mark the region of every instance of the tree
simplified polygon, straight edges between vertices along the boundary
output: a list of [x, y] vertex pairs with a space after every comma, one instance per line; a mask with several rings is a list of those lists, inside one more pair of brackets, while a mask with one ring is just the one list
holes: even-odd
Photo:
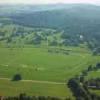
[[22, 79], [21, 75], [20, 74], [16, 74], [14, 75], [12, 80], [14, 81], [18, 81]]
[[19, 95], [19, 100], [27, 100], [27, 97], [25, 93], [23, 93]]
[[33, 41], [34, 44], [36, 45], [41, 44], [42, 37], [40, 35], [36, 34], [35, 35]]
[[97, 67], [99, 70], [100, 66], [100, 63], [97, 63], [96, 65], [96, 69]]
[[56, 40], [53, 40], [49, 45], [53, 46], [57, 46], [58, 44]]
[[93, 67], [92, 69], [92, 65], [91, 64], [88, 68], [88, 71], [92, 71]]
[[84, 76], [80, 76], [80, 82], [83, 83], [85, 79], [84, 80]]

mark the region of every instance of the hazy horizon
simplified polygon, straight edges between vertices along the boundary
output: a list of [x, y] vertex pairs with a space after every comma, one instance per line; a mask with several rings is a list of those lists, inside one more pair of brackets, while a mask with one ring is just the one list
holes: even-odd
[[0, 0], [0, 4], [60, 4], [58, 3], [67, 4], [74, 4], [78, 3], [87, 4], [91, 4], [100, 5], [100, 1], [98, 0], [36, 0], [38, 1], [34, 0]]

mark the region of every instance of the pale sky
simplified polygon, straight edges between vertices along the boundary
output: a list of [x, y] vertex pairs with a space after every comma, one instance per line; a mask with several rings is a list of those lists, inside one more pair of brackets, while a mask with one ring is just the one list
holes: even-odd
[[18, 3], [23, 4], [48, 4], [61, 3], [83, 3], [96, 4], [100, 4], [100, 0], [0, 0], [0, 4], [5, 3], [9, 3], [20, 4]]

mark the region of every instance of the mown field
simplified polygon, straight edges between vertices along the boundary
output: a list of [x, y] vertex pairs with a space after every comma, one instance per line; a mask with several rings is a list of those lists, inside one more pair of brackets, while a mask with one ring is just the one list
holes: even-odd
[[[74, 47], [61, 47], [65, 50], [68, 50], [69, 52], [67, 55], [62, 53], [61, 48], [50, 47], [46, 48], [41, 47], [37, 48], [32, 47], [16, 48], [10, 48], [0, 47], [0, 78], [7, 78], [12, 79], [15, 74], [20, 74], [24, 80], [31, 80], [44, 81], [62, 83], [67, 83], [68, 80], [72, 77], [76, 76], [80, 74], [82, 70], [88, 67], [88, 65], [96, 63], [100, 58], [99, 56], [92, 56], [91, 52], [87, 49], [86, 48]], [[3, 95], [17, 95], [22, 92], [24, 92], [30, 95], [40, 95], [53, 96], [57, 96], [64, 97], [69, 96], [71, 97], [72, 95], [66, 84], [56, 84], [46, 83], [36, 82], [38, 83], [30, 82], [13, 82], [9, 80], [4, 79], [0, 79], [0, 94]], [[50, 52], [48, 52], [48, 49], [52, 49], [53, 50], [58, 49], [59, 51], [58, 53]]]
[[26, 93], [27, 95], [38, 96], [53, 96], [64, 97], [69, 96], [67, 97], [71, 96], [71, 93], [69, 92], [70, 90], [66, 88], [66, 85], [62, 85], [58, 84], [59, 85], [55, 84], [48, 84], [42, 83], [44, 84], [40, 83], [28, 82], [13, 82], [6, 80], [0, 80], [0, 95], [5, 96], [16, 96], [20, 93]]

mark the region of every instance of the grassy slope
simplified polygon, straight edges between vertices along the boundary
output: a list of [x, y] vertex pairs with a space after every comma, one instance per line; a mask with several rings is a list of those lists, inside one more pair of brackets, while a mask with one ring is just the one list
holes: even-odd
[[0, 80], [0, 95], [6, 96], [9, 95], [7, 96], [15, 95], [19, 95], [17, 94], [22, 93], [24, 92], [28, 94], [29, 95], [36, 95], [40, 96], [38, 95], [42, 96], [40, 95], [49, 96], [57, 96], [62, 97], [71, 96], [71, 93], [69, 92], [70, 90], [66, 88], [66, 85], [61, 85], [47, 84], [34, 83], [30, 82], [13, 82], [6, 80]]
[[[73, 77], [76, 75], [80, 74], [80, 72], [88, 66], [88, 65], [93, 64], [99, 61], [100, 60], [100, 56], [96, 57], [91, 56], [90, 52], [85, 48], [75, 47], [59, 47], [53, 48], [52, 46], [52, 49], [57, 49], [61, 48], [65, 49], [70, 50], [70, 54], [68, 55], [62, 54], [61, 52], [57, 54], [58, 53], [50, 53], [46, 52], [49, 50], [46, 48], [44, 48], [45, 46], [46, 45], [44, 41], [42, 44], [44, 47], [40, 48], [32, 48], [32, 46], [29, 46], [22, 49], [20, 48], [10, 49], [12, 48], [4, 48], [4, 46], [0, 47], [0, 77], [7, 78], [12, 78], [14, 74], [19, 73], [22, 75], [23, 79], [34, 80], [46, 81], [65, 82], [72, 77]], [[21, 92], [25, 92], [32, 95], [41, 95], [60, 96], [71, 96], [71, 93], [69, 89], [64, 85], [46, 84], [34, 84], [29, 82], [27, 83], [23, 82], [19, 82], [17, 83], [5, 80], [0, 80], [0, 93], [3, 93], [3, 95], [15, 95]], [[6, 37], [13, 33], [13, 29], [16, 28], [20, 27], [19, 26], [13, 25], [6, 25], [2, 28], [0, 28], [1, 32], [6, 31]], [[53, 37], [56, 37], [59, 42], [61, 40], [60, 35], [62, 33], [59, 33], [48, 37], [49, 40], [53, 40]], [[89, 74], [90, 79], [92, 77], [97, 77], [99, 76], [99, 72], [93, 72]], [[19, 38], [20, 40], [19, 36], [17, 40], [17, 38], [14, 38], [14, 41], [17, 41], [19, 46]], [[29, 37], [29, 41], [34, 33], [31, 34], [26, 36]], [[25, 30], [31, 30], [31, 28], [29, 28], [25, 27]], [[20, 38], [23, 42], [25, 38], [24, 39]], [[2, 46], [4, 44], [3, 42]], [[8, 91], [9, 89], [9, 93]]]
[[[19, 73], [22, 75], [23, 79], [37, 80], [44, 81], [48, 81], [65, 82], [70, 78], [76, 75], [77, 75], [90, 64], [96, 62], [94, 61], [100, 58], [96, 57], [98, 58], [94, 59], [91, 55], [87, 50], [83, 48], [84, 49], [79, 48], [71, 47], [64, 48], [70, 50], [71, 50], [69, 55], [65, 55], [61, 53], [57, 54], [53, 53], [48, 53], [46, 48], [28, 48], [26, 47], [22, 49], [20, 48], [11, 49], [9, 48], [5, 48], [1, 47], [0, 50], [0, 77], [8, 78], [12, 78], [14, 74]], [[41, 95], [60, 96], [71, 96], [71, 93], [69, 89], [64, 85], [47, 84], [43, 84], [37, 83], [39, 84], [28, 82], [13, 82], [5, 80], [0, 80], [0, 93], [2, 93], [4, 95], [15, 95], [21, 92], [25, 92], [31, 95]], [[52, 49], [54, 49], [53, 47]], [[9, 89], [9, 93], [8, 91]]]
[[16, 49], [18, 48], [11, 50], [6, 48], [0, 48], [0, 53], [1, 57], [0, 62], [0, 69], [1, 67], [0, 73], [0, 77], [10, 77], [10, 79], [13, 75], [17, 73], [21, 73], [24, 80], [25, 79], [29, 79], [42, 80], [51, 81], [64, 82], [71, 77], [72, 77], [77, 74], [89, 64], [92, 59], [91, 60], [91, 55], [87, 53], [84, 53], [84, 55], [81, 53], [74, 53], [74, 52], [68, 55], [60, 54], [52, 54], [47, 52], [47, 49], [37, 48], [32, 48]]

